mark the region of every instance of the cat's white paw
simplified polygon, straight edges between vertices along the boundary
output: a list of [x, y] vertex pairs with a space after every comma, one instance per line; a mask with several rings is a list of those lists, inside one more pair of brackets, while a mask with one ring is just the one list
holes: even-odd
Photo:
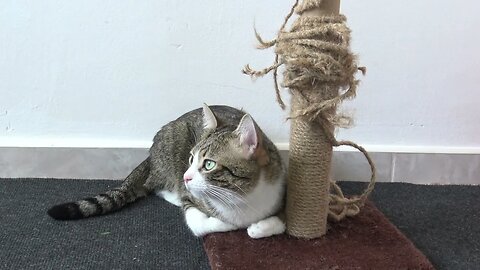
[[256, 223], [250, 225], [247, 229], [248, 235], [252, 238], [262, 238], [284, 233], [284, 232], [286, 228], [284, 222], [277, 217], [277, 216], [273, 216], [266, 219], [260, 221]]
[[156, 193], [157, 195], [158, 196], [163, 198], [168, 202], [177, 206], [181, 206], [182, 205], [180, 197], [178, 193], [169, 191], [167, 190], [163, 190]]
[[185, 214], [186, 222], [189, 228], [190, 228], [194, 235], [198, 237], [203, 236], [209, 233], [218, 232], [224, 232], [233, 230], [238, 229], [234, 225], [226, 223], [214, 217], [210, 217], [196, 208], [194, 207], [186, 209]]
[[205, 233], [204, 225], [208, 217], [207, 215], [196, 208], [192, 207], [189, 207], [185, 212], [185, 216], [186, 222], [188, 226], [191, 230], [195, 236], [203, 236]]

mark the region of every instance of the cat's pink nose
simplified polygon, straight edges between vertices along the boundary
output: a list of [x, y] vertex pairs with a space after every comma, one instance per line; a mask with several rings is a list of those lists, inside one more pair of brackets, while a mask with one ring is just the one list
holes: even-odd
[[188, 182], [192, 180], [194, 178], [189, 174], [184, 174], [183, 178], [185, 182]]

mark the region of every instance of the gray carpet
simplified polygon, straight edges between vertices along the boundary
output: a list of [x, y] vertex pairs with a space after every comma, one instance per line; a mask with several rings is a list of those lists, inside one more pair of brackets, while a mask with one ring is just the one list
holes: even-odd
[[111, 215], [75, 221], [56, 221], [47, 216], [46, 211], [53, 204], [98, 193], [119, 182], [109, 181], [49, 180], [36, 179], [32, 180], [0, 180], [0, 269], [210, 269], [200, 239], [194, 238], [183, 223], [179, 209], [156, 197], [150, 197]]
[[[463, 269], [467, 270], [480, 269], [480, 186], [445, 186], [417, 185], [401, 183], [378, 183], [371, 197], [375, 204], [387, 217], [394, 224], [422, 251], [437, 269], [459, 270]], [[359, 194], [361, 189], [366, 184], [350, 183], [341, 183], [346, 192]]]
[[[201, 241], [191, 236], [182, 219], [179, 209], [155, 197], [149, 197], [119, 212], [106, 216], [76, 221], [59, 222], [53, 220], [46, 215], [46, 210], [53, 204], [98, 193], [117, 183], [112, 181], [31, 179], [18, 179], [14, 180], [0, 180], [0, 269], [209, 269], [207, 259], [204, 253]], [[417, 247], [430, 259], [437, 269], [476, 269], [480, 262], [480, 187], [450, 186], [423, 186], [404, 184], [382, 183], [377, 185], [372, 199], [391, 221], [414, 242]], [[365, 184], [353, 183], [342, 183], [347, 192], [358, 190]]]

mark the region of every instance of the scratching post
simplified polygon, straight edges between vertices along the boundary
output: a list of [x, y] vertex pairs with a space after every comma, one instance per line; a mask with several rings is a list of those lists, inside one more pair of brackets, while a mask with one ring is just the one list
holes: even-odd
[[[317, 121], [310, 121], [304, 117], [292, 118], [291, 127], [290, 147], [289, 160], [286, 211], [287, 234], [304, 238], [315, 238], [324, 235], [327, 229], [327, 221], [329, 205], [330, 173], [332, 154], [332, 146], [326, 132], [333, 133], [333, 126], [327, 123], [321, 123]], [[318, 103], [335, 98], [339, 89], [334, 85], [315, 83], [299, 87], [291, 86], [291, 112], [293, 116], [299, 112], [312, 101]], [[300, 16], [292, 30], [300, 30], [303, 21], [316, 20], [316, 17], [326, 15], [328, 16], [338, 14], [340, 1], [334, 0], [316, 4], [312, 1], [303, 1], [301, 5], [297, 7], [296, 11]], [[287, 68], [288, 77], [297, 79], [304, 74], [301, 70]], [[335, 112], [335, 106], [325, 111], [325, 115], [332, 116]], [[303, 27], [301, 31], [315, 30], [316, 26], [312, 25], [307, 29]]]
[[[350, 31], [346, 24], [346, 18], [339, 14], [340, 0], [305, 0], [301, 2], [297, 1], [284, 21], [276, 40], [266, 42], [256, 33], [261, 49], [275, 46], [276, 59], [272, 66], [260, 71], [254, 71], [247, 65], [243, 72], [251, 76], [262, 76], [273, 71], [278, 102], [284, 109], [277, 82], [277, 69], [283, 65], [284, 69], [282, 86], [290, 89], [291, 97], [291, 130], [289, 164], [286, 205], [286, 213], [287, 233], [293, 236], [310, 239], [320, 237], [327, 232], [327, 219], [338, 221], [347, 216], [355, 216], [374, 186], [375, 178], [374, 164], [365, 150], [353, 142], [347, 141], [337, 141], [334, 136], [335, 127], [349, 125], [350, 118], [336, 113], [337, 105], [346, 99], [354, 97], [358, 81], [353, 77], [359, 69], [364, 73], [366, 69], [357, 67], [356, 59], [349, 49]], [[345, 198], [341, 190], [330, 178], [332, 147], [346, 145], [356, 148], [364, 154], [371, 168], [372, 174], [369, 185], [362, 195], [351, 198]], [[299, 16], [288, 31], [285, 30], [286, 24], [294, 12]]]

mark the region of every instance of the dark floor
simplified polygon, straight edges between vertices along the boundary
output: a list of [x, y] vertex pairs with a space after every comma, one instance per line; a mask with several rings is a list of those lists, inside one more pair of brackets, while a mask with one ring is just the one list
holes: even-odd
[[[65, 222], [54, 221], [46, 215], [46, 210], [53, 204], [98, 193], [117, 183], [110, 181], [34, 179], [0, 180], [0, 269], [198, 269], [208, 269], [208, 263], [200, 240], [190, 235], [177, 208], [153, 196], [141, 201], [115, 214], [85, 220]], [[480, 186], [423, 186], [391, 183], [378, 185], [371, 198], [391, 221], [417, 245], [438, 269], [476, 269], [480, 263]], [[364, 183], [343, 183], [346, 191], [360, 190]]]
[[47, 216], [46, 210], [55, 203], [95, 194], [118, 183], [112, 181], [48, 180], [0, 180], [0, 269], [155, 269], [210, 269], [200, 240], [192, 236], [182, 221], [179, 209], [154, 196], [141, 201], [114, 214], [77, 221], [56, 221]]
[[[445, 186], [417, 185], [401, 183], [378, 183], [371, 197], [375, 204], [386, 216], [394, 224], [425, 254], [436, 268], [453, 270], [466, 269], [480, 269], [480, 186]], [[355, 190], [358, 195], [361, 189], [366, 184], [352, 183], [343, 183], [345, 191]]]

